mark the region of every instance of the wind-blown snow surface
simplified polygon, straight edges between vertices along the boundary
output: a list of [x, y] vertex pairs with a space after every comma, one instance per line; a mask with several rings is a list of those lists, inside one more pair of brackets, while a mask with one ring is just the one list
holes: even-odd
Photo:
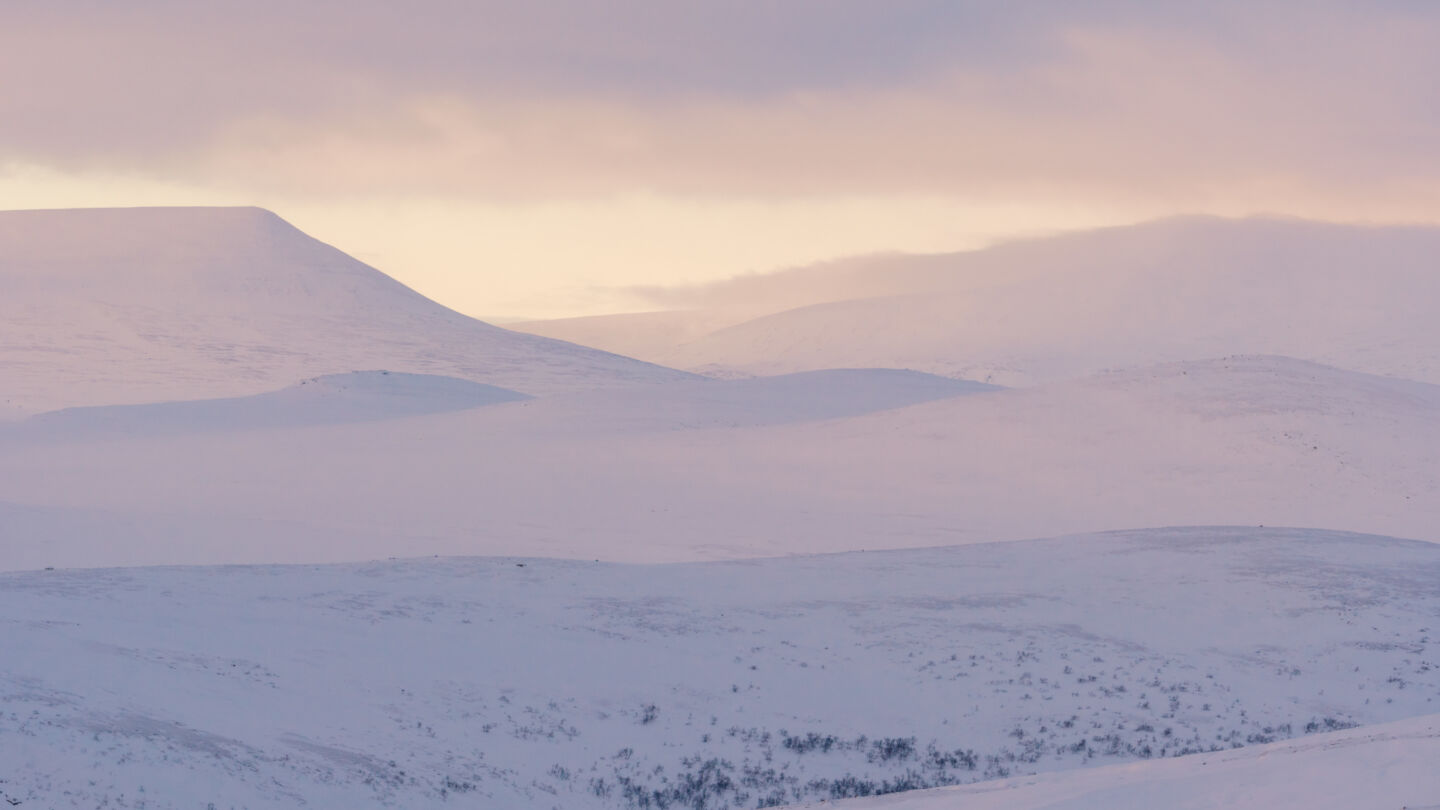
[[[66, 440], [25, 425], [0, 432], [0, 568], [232, 562], [324, 562], [435, 554], [494, 554], [630, 561], [678, 561], [980, 542], [1145, 526], [1216, 524], [1314, 526], [1440, 541], [1440, 389], [1279, 358], [1247, 357], [1118, 372], [1050, 386], [974, 393], [941, 399], [946, 381], [881, 372], [832, 373], [813, 380], [710, 381], [532, 400], [419, 417], [312, 427]], [[899, 405], [907, 396], [935, 401], [868, 413], [856, 404]]]
[[1218, 753], [1192, 755], [1177, 760], [1122, 765], [992, 782], [971, 787], [942, 788], [874, 798], [816, 802], [802, 807], [841, 810], [1185, 810], [1219, 810], [1239, 807], [1272, 810], [1352, 810], [1356, 808], [1395, 808], [1399, 810], [1433, 810], [1440, 805], [1440, 714]]
[[320, 375], [375, 368], [459, 377], [534, 394], [680, 379], [686, 375], [593, 349], [497, 328], [446, 309], [335, 249], [311, 239], [267, 211], [242, 208], [141, 208], [0, 212], [0, 411], [32, 413], [72, 406], [130, 404], [257, 394]]
[[659, 302], [697, 311], [688, 322], [716, 324], [704, 336], [685, 333], [655, 314], [605, 318], [516, 325], [538, 334], [581, 337], [590, 345], [614, 348], [669, 366], [723, 374], [785, 372], [839, 366], [901, 367], [1010, 385], [1060, 380], [1105, 369], [1246, 353], [1275, 354], [1440, 384], [1440, 228], [1347, 226], [1289, 220], [1188, 217], [1004, 245], [986, 250], [948, 255], [867, 257], [670, 293]]
[[1330, 532], [1214, 528], [1139, 532], [922, 550], [655, 567], [530, 559], [440, 559], [339, 566], [192, 568], [33, 572], [0, 577], [0, 792], [29, 806], [264, 807], [657, 807], [755, 806], [1216, 750], [1437, 712], [1440, 677], [1434, 639], [1440, 608], [1440, 545]]

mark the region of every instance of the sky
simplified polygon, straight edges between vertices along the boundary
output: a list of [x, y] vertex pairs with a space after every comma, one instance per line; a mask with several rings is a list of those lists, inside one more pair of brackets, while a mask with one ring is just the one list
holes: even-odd
[[647, 309], [633, 289], [697, 283], [866, 252], [963, 250], [1014, 237], [1125, 223], [1180, 213], [1283, 214], [1346, 222], [1440, 222], [1440, 4], [1423, 0], [1269, 0], [1168, 3], [1133, 0], [690, 0], [414, 0], [246, 0], [4, 0], [0, 22], [0, 209], [132, 205], [259, 205], [461, 312], [499, 321]]

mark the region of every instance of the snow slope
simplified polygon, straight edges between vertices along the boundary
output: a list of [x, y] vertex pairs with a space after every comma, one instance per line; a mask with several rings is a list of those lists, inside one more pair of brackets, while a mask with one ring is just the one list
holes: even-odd
[[1440, 714], [1422, 717], [1220, 753], [1196, 754], [1174, 760], [1115, 766], [871, 798], [808, 803], [800, 807], [845, 810], [1143, 810], [1162, 807], [1177, 810], [1218, 810], [1243, 806], [1271, 810], [1352, 810], [1356, 808], [1395, 808], [1399, 810], [1433, 810], [1440, 805]]
[[1163, 525], [1315, 526], [1440, 541], [1440, 388], [1271, 357], [1246, 357], [1124, 371], [1034, 388], [988, 391], [835, 419], [831, 403], [796, 396], [846, 381], [855, 391], [899, 377], [933, 400], [932, 380], [886, 372], [837, 373], [811, 380], [700, 382], [514, 402], [461, 411], [353, 424], [68, 441], [0, 430], [0, 515], [12, 529], [0, 550], [0, 568], [238, 562], [324, 562], [435, 554], [494, 554], [630, 561], [678, 561], [953, 544]]
[[0, 212], [0, 398], [7, 412], [35, 413], [69, 406], [127, 404], [247, 395], [272, 390], [310, 377], [375, 368], [452, 376], [535, 394], [684, 378], [683, 374], [591, 349], [500, 329], [448, 310], [335, 249], [311, 239], [267, 211], [242, 208], [141, 208]]
[[407, 807], [633, 808], [755, 806], [877, 790], [968, 782], [1253, 745], [1340, 727], [1435, 714], [1440, 695], [1434, 624], [1440, 612], [1440, 545], [1319, 531], [1201, 528], [1147, 531], [921, 550], [654, 567], [514, 558], [409, 560], [358, 565], [41, 571], [0, 576], [0, 792], [27, 807]]
[[933, 256], [867, 257], [670, 293], [660, 301], [694, 311], [696, 324], [726, 324], [697, 337], [651, 330], [647, 349], [638, 316], [615, 316], [608, 337], [601, 320], [520, 325], [537, 334], [581, 334], [595, 347], [622, 345], [636, 357], [713, 374], [776, 373], [841, 366], [898, 367], [1012, 385], [1058, 380], [1112, 368], [1244, 353], [1285, 355], [1375, 373], [1440, 383], [1440, 228], [1346, 226], [1290, 220], [1187, 217], [1003, 245], [982, 251]]

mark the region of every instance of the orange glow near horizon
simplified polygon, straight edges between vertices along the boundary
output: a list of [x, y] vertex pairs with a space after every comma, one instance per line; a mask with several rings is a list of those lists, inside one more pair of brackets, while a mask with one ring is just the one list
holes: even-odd
[[[652, 0], [634, 0], [605, 11], [563, 0], [549, 10], [505, 4], [437, 2], [435, 16], [421, 19], [372, 0], [350, 3], [341, 22], [322, 7], [265, 1], [174, 16], [157, 0], [103, 8], [21, 0], [0, 32], [0, 72], [31, 79], [0, 84], [0, 208], [256, 204], [461, 312], [498, 321], [631, 311], [649, 306], [630, 287], [692, 285], [862, 253], [956, 251], [1023, 236], [1130, 223], [1177, 214], [1278, 214], [1342, 222], [1440, 223], [1440, 117], [1434, 115], [1429, 77], [1440, 73], [1440, 15], [1409, 3], [1364, 10], [1337, 3], [1194, 9], [1056, 4], [1025, 15], [905, 0], [887, 4], [797, 2], [762, 14], [737, 3], [696, 16]], [[891, 38], [854, 39], [868, 24], [886, 25]], [[761, 48], [756, 35], [771, 34], [785, 47]]]
[[10, 170], [0, 192], [0, 209], [176, 205], [256, 205], [272, 210], [302, 230], [378, 268], [441, 303], [475, 317], [498, 322], [604, 314], [655, 308], [627, 291], [628, 287], [694, 285], [858, 254], [894, 251], [928, 253], [977, 249], [996, 242], [1048, 233], [1126, 224], [1182, 213], [1209, 213], [1230, 216], [1280, 212], [1317, 219], [1354, 222], [1440, 222], [1440, 212], [1398, 205], [1377, 211], [1374, 206], [1322, 200], [1308, 204], [1276, 202], [1251, 208], [1217, 204], [1169, 208], [1158, 205], [1100, 206], [962, 201], [933, 196], [884, 196], [790, 200], [700, 199], [644, 195], [571, 201], [500, 203], [431, 198], [318, 201], [169, 184], [134, 176], [65, 174], [31, 168]]

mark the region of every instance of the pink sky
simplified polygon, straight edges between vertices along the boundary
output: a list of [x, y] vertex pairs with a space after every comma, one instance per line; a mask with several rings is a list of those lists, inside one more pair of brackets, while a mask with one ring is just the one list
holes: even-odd
[[620, 310], [639, 305], [618, 291], [626, 286], [692, 283], [861, 252], [958, 250], [1014, 235], [1119, 223], [1184, 212], [1281, 213], [1344, 221], [1440, 222], [1440, 7], [1425, 2], [1033, 2], [794, 0], [786, 3], [550, 2], [227, 2], [10, 0], [0, 30], [0, 208], [149, 204], [258, 204], [453, 306], [484, 317], [550, 316]]

